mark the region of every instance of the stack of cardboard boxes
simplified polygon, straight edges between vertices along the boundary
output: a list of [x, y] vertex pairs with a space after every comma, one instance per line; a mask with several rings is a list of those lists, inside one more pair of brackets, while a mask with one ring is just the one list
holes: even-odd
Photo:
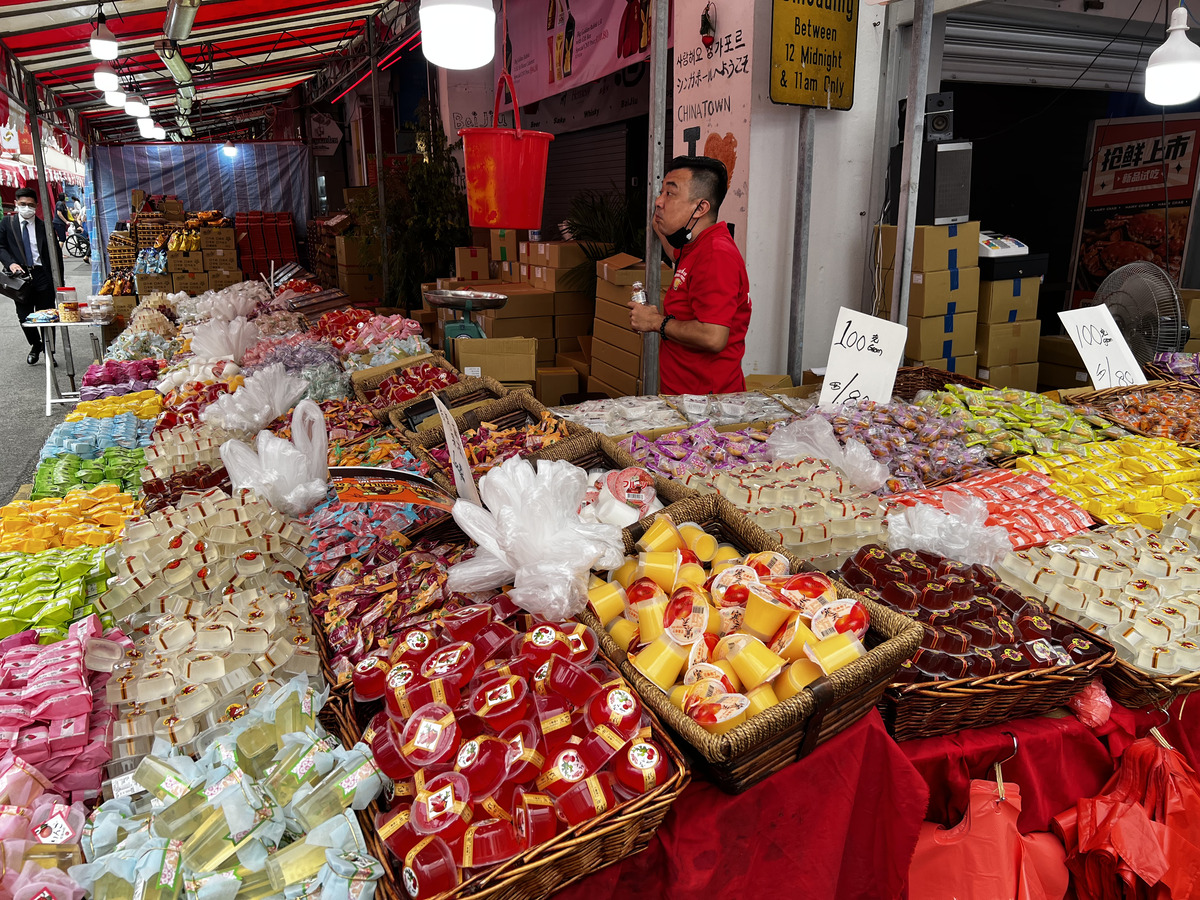
[[367, 242], [363, 237], [341, 234], [336, 237], [336, 249], [338, 288], [356, 305], [376, 305], [382, 303], [383, 293], [382, 268], [379, 245]]
[[[908, 333], [905, 354], [908, 364], [930, 366], [974, 377], [977, 367], [976, 344], [979, 298], [979, 222], [946, 226], [917, 226], [915, 230], [907, 321]], [[885, 317], [889, 312], [896, 258], [896, 227], [880, 226], [880, 260]]]
[[981, 282], [980, 321], [977, 345], [979, 360], [979, 377], [997, 387], [1012, 387], [1032, 391], [1037, 391], [1039, 343], [1041, 335], [1041, 321], [1036, 317], [1040, 276]]
[[245, 280], [239, 268], [235, 228], [206, 228], [200, 230], [200, 250], [186, 251], [167, 251], [167, 267], [165, 273], [157, 275], [141, 274], [134, 276], [139, 297], [156, 292], [170, 293], [182, 291], [194, 296], [209, 290], [219, 290]]
[[[642, 336], [630, 330], [630, 312], [628, 306], [634, 282], [645, 282], [645, 266], [643, 260], [628, 254], [618, 254], [596, 262], [597, 281], [593, 335], [589, 358], [585, 356], [584, 361], [588, 366], [588, 391], [612, 396], [641, 395]], [[661, 273], [662, 294], [670, 283], [671, 268], [663, 265]]]
[[1048, 335], [1040, 338], [1037, 345], [1038, 349], [1037, 380], [1041, 390], [1064, 390], [1090, 387], [1091, 383], [1089, 374], [1076, 347], [1067, 335]]

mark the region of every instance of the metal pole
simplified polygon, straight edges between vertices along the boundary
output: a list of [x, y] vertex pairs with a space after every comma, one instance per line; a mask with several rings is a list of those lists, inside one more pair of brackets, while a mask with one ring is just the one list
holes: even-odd
[[906, 119], [905, 123], [907, 134], [900, 136], [904, 142], [897, 223], [897, 253], [900, 257], [896, 262], [891, 302], [891, 320], [906, 324], [908, 307], [915, 225], [923, 143], [924, 123], [934, 6], [934, 0], [915, 0], [914, 15], [911, 36]]
[[376, 182], [380, 225], [383, 299], [386, 305], [388, 296], [389, 280], [388, 241], [384, 181], [384, 165], [378, 83], [378, 70], [376, 64], [377, 40], [374, 17], [370, 16], [367, 21], [367, 27], [372, 104], [374, 123], [374, 137], [376, 161]]
[[[659, 307], [660, 293], [662, 248], [653, 226], [656, 196], [665, 161], [666, 95], [667, 81], [669, 0], [652, 0], [652, 26], [649, 92], [651, 104], [648, 135], [645, 260], [646, 271], [644, 285], [648, 303]], [[642, 389], [643, 394], [657, 394], [659, 389], [659, 335], [655, 333], [643, 334]]]
[[[47, 234], [48, 245], [53, 242], [49, 255], [49, 262], [56, 288], [64, 285], [60, 254], [54, 251], [58, 248], [56, 235], [53, 229], [53, 214], [54, 208], [50, 201], [47, 176], [41, 137], [41, 128], [38, 115], [29, 115], [29, 120], [34, 148], [34, 155], [39, 181], [39, 190], [44, 224]], [[36, 82], [33, 73], [28, 72], [25, 79], [26, 89], [30, 99], [30, 108], [35, 111], [37, 106]]]
[[813, 150], [815, 117], [812, 108], [806, 107], [800, 109], [795, 213], [791, 289], [791, 311], [788, 352], [788, 371], [794, 383], [799, 384], [803, 373], [803, 342], [806, 301], [808, 235], [811, 211], [811, 188], [814, 158]]

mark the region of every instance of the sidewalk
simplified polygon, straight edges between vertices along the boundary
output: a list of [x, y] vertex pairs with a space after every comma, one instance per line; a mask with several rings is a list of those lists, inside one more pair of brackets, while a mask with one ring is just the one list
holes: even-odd
[[[10, 299], [0, 296], [0, 380], [7, 402], [0, 420], [0, 446], [8, 449], [0, 455], [0, 504], [8, 502], [20, 486], [32, 481], [41, 448], [54, 426], [63, 421], [70, 407], [66, 405], [54, 405], [50, 417], [44, 415], [45, 374], [42, 362], [35, 366], [26, 365], [28, 345]], [[83, 298], [91, 291], [90, 264], [64, 255], [64, 277], [68, 286], [73, 286]], [[92, 359], [90, 341], [85, 339], [72, 342], [78, 384]], [[57, 354], [60, 365], [59, 384], [66, 390], [67, 384], [63, 362], [63, 351], [60, 347]]]

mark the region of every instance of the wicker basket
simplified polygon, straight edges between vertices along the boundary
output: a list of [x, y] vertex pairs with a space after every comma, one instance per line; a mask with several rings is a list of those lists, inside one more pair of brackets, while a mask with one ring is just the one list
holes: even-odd
[[[409, 357], [399, 361], [354, 372], [351, 376], [351, 382], [355, 397], [360, 402], [371, 405], [369, 393], [375, 390], [388, 377], [404, 369], [428, 363], [459, 376], [461, 381], [461, 375], [445, 358], [440, 352]], [[395, 406], [380, 410], [372, 407], [372, 412], [382, 423], [388, 423], [390, 412]], [[428, 391], [412, 399], [419, 400], [428, 396]]]
[[[548, 897], [566, 886], [646, 848], [671, 807], [691, 779], [684, 759], [657, 720], [652, 717], [651, 732], [673, 761], [675, 772], [668, 780], [641, 797], [622, 804], [595, 819], [568, 830], [504, 863], [466, 878], [456, 890], [439, 895], [436, 900], [471, 897], [486, 900], [531, 900]], [[384, 900], [405, 900], [399, 865], [378, 836], [373, 817], [383, 808], [378, 800], [358, 814], [369, 853], [381, 862], [385, 871], [376, 888], [376, 896]], [[347, 746], [352, 746], [363, 734], [345, 698], [331, 696], [321, 714], [322, 722]]]
[[[477, 428], [484, 422], [490, 423], [498, 429], [518, 427], [535, 423], [547, 412], [546, 408], [525, 391], [512, 391], [505, 397], [455, 416], [455, 422], [460, 433]], [[457, 495], [451, 477], [429, 451], [445, 444], [445, 433], [440, 424], [426, 431], [416, 432], [405, 432], [405, 439], [414, 455], [428, 464], [430, 469], [430, 477], [440, 487]], [[590, 432], [579, 424], [563, 420], [568, 435], [573, 436]]]
[[[461, 376], [459, 382], [437, 392], [439, 399], [452, 411], [471, 405], [503, 398], [508, 395], [509, 389], [491, 376]], [[402, 432], [411, 430], [405, 414], [415, 405], [424, 402], [429, 398], [428, 393], [388, 409], [388, 417], [393, 429]]]
[[1200, 375], [1180, 375], [1157, 363], [1146, 363], [1141, 367], [1147, 379], [1171, 382], [1180, 382], [1193, 385], [1200, 385]]
[[[1076, 406], [1091, 406], [1104, 418], [1132, 433], [1144, 436], [1161, 438], [1166, 436], [1153, 434], [1129, 425], [1121, 421], [1107, 410], [1107, 403], [1113, 400], [1141, 390], [1152, 389], [1158, 387], [1193, 394], [1200, 400], [1200, 387], [1185, 381], [1171, 380], [1152, 380], [1142, 385], [1125, 386], [1078, 393], [1064, 397], [1063, 402]], [[1200, 441], [1180, 441], [1183, 446], [1195, 447], [1200, 446]]]
[[952, 681], [889, 685], [879, 705], [886, 727], [897, 741], [936, 736], [1000, 723], [1015, 719], [1041, 715], [1065, 703], [1111, 665], [1116, 655], [1110, 646], [1107, 653], [1093, 660], [1066, 667], [1055, 667]]
[[[901, 664], [918, 648], [922, 631], [916, 623], [837, 584], [838, 594], [857, 598], [867, 607], [872, 623], [867, 637], [868, 655], [829, 676], [820, 678], [805, 690], [722, 735], [712, 735], [677, 708], [660, 689], [637, 671], [589, 609], [578, 617], [597, 633], [602, 650], [638, 690], [643, 700], [672, 730], [698, 753], [709, 777], [730, 794], [741, 792], [810, 753], [817, 746], [849, 727], [876, 705]], [[787, 555], [795, 572], [803, 565], [726, 500], [712, 493], [670, 505], [663, 511], [676, 523], [691, 521], [743, 551], [772, 550]], [[631, 553], [650, 519], [624, 530], [626, 551]]]
[[938, 391], [944, 390], [948, 384], [958, 384], [974, 389], [984, 389], [992, 387], [988, 383], [971, 377], [926, 366], [915, 366], [898, 368], [893, 389], [894, 395], [911, 402], [921, 390]]
[[1117, 657], [1111, 666], [1104, 671], [1104, 684], [1110, 696], [1124, 707], [1137, 710], [1147, 706], [1168, 707], [1174, 699], [1200, 689], [1200, 672], [1171, 675], [1152, 675]]
[[[584, 469], [596, 468], [623, 469], [632, 467], [643, 468], [641, 464], [609, 437], [587, 432], [552, 445], [527, 456], [528, 460], [565, 460]], [[661, 502], [665, 505], [699, 496], [698, 492], [677, 481], [653, 472], [654, 476], [654, 488]]]

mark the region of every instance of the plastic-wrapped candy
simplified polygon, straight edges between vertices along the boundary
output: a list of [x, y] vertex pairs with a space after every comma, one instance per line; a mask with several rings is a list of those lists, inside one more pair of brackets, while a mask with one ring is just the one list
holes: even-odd
[[170, 360], [178, 354], [182, 343], [176, 339], [169, 339], [155, 333], [139, 333], [126, 329], [108, 347], [105, 354], [106, 359], [123, 361], [153, 358]]
[[574, 405], [552, 408], [552, 412], [561, 418], [578, 423], [596, 432], [612, 436], [662, 428], [683, 427], [687, 422], [683, 414], [665, 400], [657, 396], [591, 400]]
[[307, 331], [309, 326], [307, 320], [302, 314], [289, 311], [278, 311], [261, 314], [254, 320], [262, 337], [283, 337], [302, 332]]
[[308, 382], [307, 398], [317, 402], [335, 399], [345, 399], [351, 395], [351, 383], [349, 375], [345, 373], [336, 362], [323, 362], [317, 365], [304, 367], [300, 371], [300, 376]]
[[767, 443], [768, 431], [750, 428], [734, 432], [719, 432], [709, 423], [704, 422], [667, 434], [653, 441], [637, 433], [621, 442], [621, 446], [652, 471], [656, 471], [680, 479], [694, 472], [711, 472], [755, 461], [767, 462], [770, 458]]
[[405, 367], [389, 375], [380, 382], [377, 387], [367, 393], [369, 401], [375, 408], [384, 410], [432, 391], [437, 391], [458, 382], [458, 375], [454, 372], [426, 362], [418, 365]]
[[245, 367], [251, 371], [275, 364], [281, 364], [290, 372], [298, 372], [303, 368], [320, 365], [324, 363], [338, 363], [340, 358], [338, 352], [329, 342], [312, 337], [310, 333], [296, 333], [291, 335], [261, 340], [245, 351], [242, 362]]
[[46, 459], [64, 453], [73, 453], [85, 459], [93, 459], [107, 447], [144, 447], [149, 444], [155, 424], [154, 419], [140, 419], [132, 413], [125, 413], [108, 418], [102, 419], [85, 419], [75, 422], [65, 422], [55, 427], [42, 448], [38, 459]]

